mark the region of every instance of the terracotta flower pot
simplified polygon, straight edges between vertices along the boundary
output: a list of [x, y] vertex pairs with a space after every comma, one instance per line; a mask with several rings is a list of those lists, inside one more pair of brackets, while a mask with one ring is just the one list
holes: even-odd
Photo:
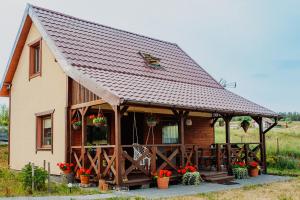
[[100, 178], [98, 187], [100, 191], [103, 191], [103, 185], [107, 182], [103, 179], [101, 179]]
[[259, 169], [257, 168], [252, 168], [250, 169], [249, 170], [249, 174], [251, 177], [255, 177], [258, 176], [259, 172]]
[[81, 184], [82, 184], [88, 185], [89, 183], [89, 179], [90, 181], [89, 176], [81, 175], [80, 174], [80, 178]]
[[169, 183], [169, 177], [161, 177], [163, 178], [158, 177], [157, 180], [157, 184], [159, 189], [168, 189]]
[[62, 172], [66, 175], [70, 174], [72, 171], [70, 170], [65, 170]]

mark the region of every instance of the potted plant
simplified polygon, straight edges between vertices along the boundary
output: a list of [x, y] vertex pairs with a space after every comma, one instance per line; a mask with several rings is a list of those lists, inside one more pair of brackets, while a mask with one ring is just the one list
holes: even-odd
[[79, 130], [80, 129], [82, 125], [82, 121], [78, 119], [73, 119], [75, 120], [71, 120], [73, 121], [71, 122], [73, 130]]
[[100, 113], [96, 116], [94, 115], [90, 115], [90, 117], [88, 118], [92, 119], [93, 124], [98, 127], [108, 126], [107, 125], [107, 120], [102, 113]]
[[199, 185], [202, 180], [202, 179], [199, 172], [197, 171], [197, 167], [189, 164], [187, 164], [183, 169], [182, 167], [176, 172], [183, 175], [182, 178], [182, 184], [187, 185]]
[[249, 174], [251, 177], [255, 177], [259, 175], [260, 166], [259, 166], [258, 162], [254, 161], [250, 161], [252, 162], [249, 162], [248, 166], [249, 170]]
[[250, 125], [251, 118], [250, 120], [250, 118], [246, 118], [246, 117], [242, 120], [241, 124], [241, 128], [242, 127], [245, 133], [246, 133]]
[[151, 127], [153, 127], [157, 125], [158, 121], [156, 117], [151, 115], [149, 116], [148, 116], [146, 121], [148, 126]]
[[61, 163], [57, 163], [57, 165], [63, 173], [67, 175], [68, 174], [72, 173], [74, 165], [75, 164], [71, 163], [59, 162]]
[[91, 171], [89, 169], [81, 168], [79, 170], [81, 184], [86, 185], [90, 184], [89, 183]]
[[170, 177], [172, 174], [172, 172], [168, 170], [160, 170], [158, 174], [157, 181], [157, 185], [159, 189], [168, 189], [169, 185], [169, 181]]
[[245, 162], [234, 162], [232, 165], [232, 172], [236, 179], [243, 179], [248, 178], [248, 172], [247, 167]]

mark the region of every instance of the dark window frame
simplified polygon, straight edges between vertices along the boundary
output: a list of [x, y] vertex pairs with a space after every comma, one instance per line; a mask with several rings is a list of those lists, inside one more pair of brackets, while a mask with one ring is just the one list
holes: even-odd
[[[51, 151], [52, 154], [53, 152], [53, 139], [54, 131], [53, 127], [54, 115], [54, 110], [55, 109], [35, 114], [36, 118], [36, 153], [39, 151]], [[43, 124], [45, 119], [51, 119], [51, 145], [43, 145], [44, 129]]]
[[[38, 76], [41, 76], [42, 68], [42, 39], [40, 38], [28, 44], [29, 48], [29, 80]], [[38, 60], [38, 66], [37, 68], [37, 64], [36, 60]], [[36, 56], [36, 53], [38, 52], [38, 56]], [[38, 47], [38, 51], [37, 50]]]

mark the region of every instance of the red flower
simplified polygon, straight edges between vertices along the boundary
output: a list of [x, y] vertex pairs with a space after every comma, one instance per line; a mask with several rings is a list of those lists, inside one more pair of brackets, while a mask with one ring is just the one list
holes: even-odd
[[91, 115], [90, 114], [89, 119], [94, 119], [95, 117], [95, 115]]
[[172, 173], [171, 171], [167, 171], [166, 174], [167, 177], [169, 177], [173, 174]]

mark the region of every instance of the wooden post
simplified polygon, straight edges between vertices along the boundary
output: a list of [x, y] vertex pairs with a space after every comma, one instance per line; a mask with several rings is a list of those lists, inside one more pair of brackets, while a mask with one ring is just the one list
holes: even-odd
[[48, 162], [48, 192], [50, 192], [50, 172], [51, 174], [50, 167], [50, 162]]
[[249, 158], [248, 160], [249, 148], [249, 144], [244, 144], [245, 160], [245, 162], [248, 166]]
[[265, 172], [263, 173], [266, 173], [266, 169], [265, 156], [265, 136], [263, 132], [263, 128], [262, 117], [257, 117], [256, 123], [257, 122], [259, 126], [259, 130], [260, 146], [261, 162], [263, 171]]
[[86, 143], [86, 118], [85, 116], [88, 109], [88, 107], [87, 107], [80, 109], [80, 110], [82, 118], [82, 134], [81, 147], [82, 163], [82, 167], [85, 168], [85, 147], [84, 147]]
[[157, 170], [156, 166], [157, 168], [156, 164], [156, 160], [157, 156], [156, 157], [157, 151], [157, 146], [155, 146], [151, 147], [152, 154], [151, 157], [151, 173], [154, 174], [155, 174]]
[[180, 134], [181, 150], [181, 165], [184, 166], [185, 162], [185, 148], [184, 143], [185, 145], [184, 138], [184, 118], [183, 111], [180, 111], [179, 115], [180, 129]]
[[34, 167], [35, 169], [34, 164], [33, 162], [31, 166], [32, 170], [32, 193], [34, 190], [34, 186], [35, 188], [34, 183], [34, 178], [35, 174], [34, 171], [35, 171]]
[[225, 122], [225, 127], [226, 139], [226, 143], [229, 144], [231, 140], [230, 137], [230, 122], [232, 118], [231, 116], [227, 116], [223, 117], [223, 118]]
[[220, 149], [220, 144], [216, 144], [216, 165], [217, 171], [221, 171], [221, 159], [220, 161], [221, 158], [220, 153], [221, 147]]
[[116, 162], [116, 186], [117, 188], [115, 189], [119, 189], [122, 183], [122, 158], [121, 139], [121, 121], [120, 106], [114, 106], [113, 109], [114, 109], [115, 127], [115, 144]]

